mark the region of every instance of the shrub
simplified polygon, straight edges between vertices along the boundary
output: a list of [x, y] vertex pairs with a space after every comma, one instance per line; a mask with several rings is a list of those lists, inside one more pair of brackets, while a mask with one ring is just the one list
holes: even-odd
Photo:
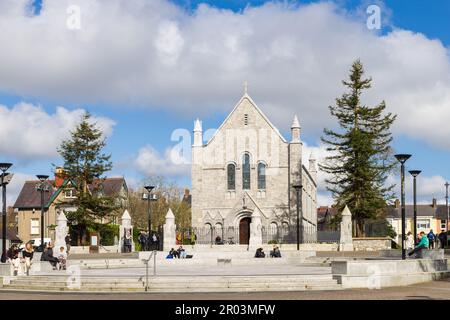
[[278, 241], [276, 240], [272, 240], [268, 241], [268, 244], [278, 244]]
[[119, 237], [119, 225], [108, 224], [106, 225], [99, 225], [98, 230], [100, 237], [100, 244], [104, 246], [109, 246], [114, 245], [114, 240], [115, 236]]

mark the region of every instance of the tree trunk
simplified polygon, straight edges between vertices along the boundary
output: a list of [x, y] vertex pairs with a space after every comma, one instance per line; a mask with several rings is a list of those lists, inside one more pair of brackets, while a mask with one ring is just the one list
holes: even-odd
[[364, 220], [357, 220], [356, 223], [356, 237], [363, 237], [365, 236], [364, 229]]

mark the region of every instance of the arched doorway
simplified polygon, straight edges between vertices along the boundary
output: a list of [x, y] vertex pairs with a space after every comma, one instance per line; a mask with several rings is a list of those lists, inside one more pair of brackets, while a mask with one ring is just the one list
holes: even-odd
[[249, 217], [245, 217], [240, 220], [239, 227], [239, 244], [249, 244], [250, 234], [250, 228], [251, 218]]

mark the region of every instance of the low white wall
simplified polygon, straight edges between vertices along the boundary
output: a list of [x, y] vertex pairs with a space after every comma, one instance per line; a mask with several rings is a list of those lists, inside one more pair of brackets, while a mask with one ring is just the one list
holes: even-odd
[[375, 251], [386, 250], [391, 249], [391, 245], [392, 241], [391, 238], [387, 237], [368, 237], [366, 238], [353, 238], [353, 246], [355, 251]]
[[[71, 246], [70, 249], [70, 253], [73, 254], [88, 254], [89, 252], [89, 246]], [[118, 246], [99, 246], [99, 253], [117, 253], [118, 251]]]
[[385, 287], [402, 286], [434, 280], [445, 278], [450, 276], [446, 259], [433, 260], [427, 259], [416, 259], [414, 260], [380, 260], [332, 261], [331, 265], [333, 278], [337, 280], [344, 288], [360, 288], [379, 289]]

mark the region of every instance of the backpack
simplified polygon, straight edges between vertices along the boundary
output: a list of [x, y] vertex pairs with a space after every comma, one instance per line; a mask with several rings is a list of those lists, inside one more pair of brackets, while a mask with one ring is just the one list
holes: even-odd
[[429, 232], [428, 237], [430, 240], [434, 240], [435, 236], [434, 233], [430, 233]]

